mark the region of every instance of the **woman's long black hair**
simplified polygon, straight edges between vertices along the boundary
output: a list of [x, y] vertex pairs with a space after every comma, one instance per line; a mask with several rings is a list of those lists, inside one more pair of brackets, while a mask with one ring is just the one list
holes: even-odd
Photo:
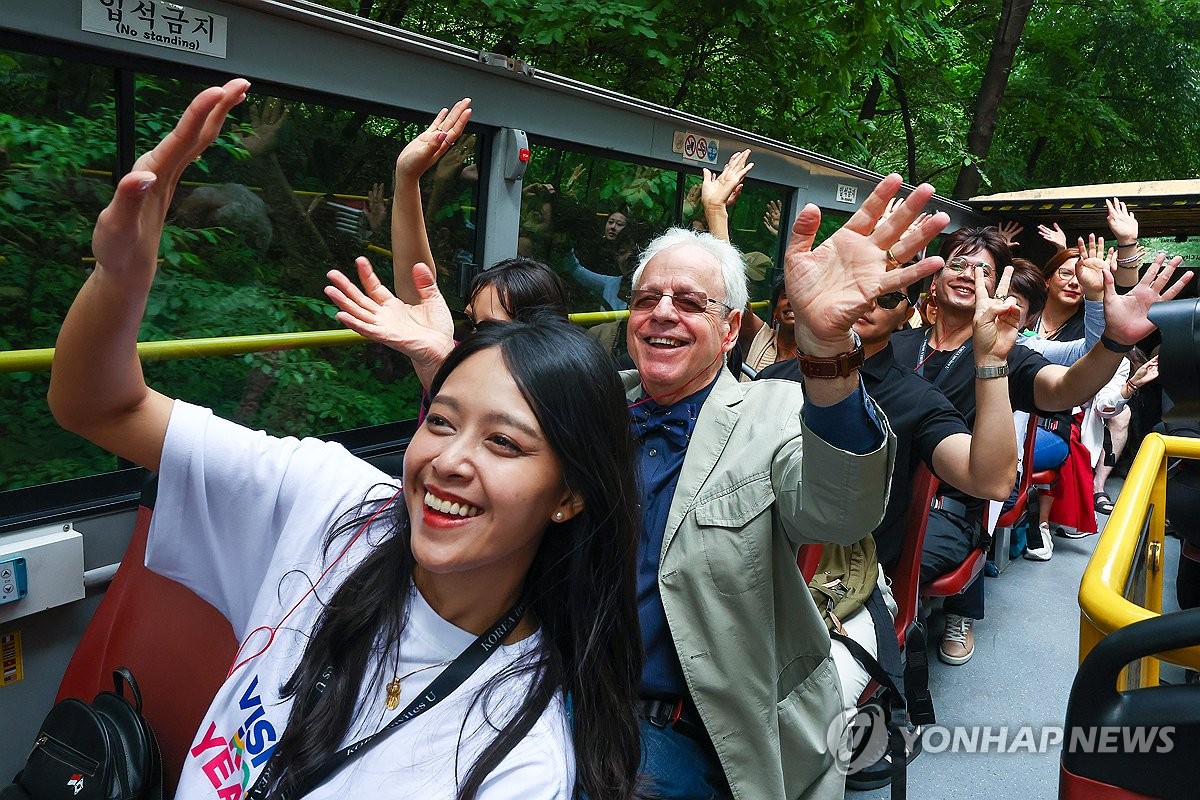
[[[574, 748], [578, 788], [592, 800], [625, 800], [634, 796], [640, 752], [636, 705], [642, 658], [636, 603], [635, 557], [640, 521], [634, 477], [634, 449], [622, 387], [606, 353], [581, 330], [559, 321], [486, 325], [455, 349], [431, 383], [430, 394], [435, 397], [449, 374], [473, 354], [496, 347], [560, 461], [566, 486], [583, 499], [583, 511], [546, 531], [526, 578], [525, 595], [540, 630], [540, 645], [528, 666], [529, 692], [459, 783], [458, 800], [472, 799], [488, 775], [533, 726], [557, 693], [564, 691], [572, 703]], [[323, 611], [299, 665], [281, 690], [295, 701], [277, 749], [275, 775], [283, 775], [281, 788], [294, 789], [340, 746], [351, 726], [361, 687], [374, 654], [395, 651], [404, 625], [414, 564], [408, 515], [402, 498], [390, 513], [391, 532], [340, 585]], [[359, 505], [326, 537], [326, 557], [336, 541], [361, 526], [381, 502]], [[311, 703], [311, 690], [329, 664], [334, 668], [325, 690]]]

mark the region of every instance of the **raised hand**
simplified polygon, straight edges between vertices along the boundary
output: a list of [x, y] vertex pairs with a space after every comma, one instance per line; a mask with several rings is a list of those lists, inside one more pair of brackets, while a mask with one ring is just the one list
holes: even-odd
[[1136, 390], [1155, 380], [1159, 377], [1159, 369], [1158, 356], [1156, 355], [1144, 363], [1128, 380], [1129, 385]]
[[731, 155], [720, 174], [716, 175], [707, 168], [703, 168], [703, 179], [701, 191], [701, 202], [706, 209], [733, 206], [742, 189], [745, 176], [750, 172], [754, 164], [748, 161], [751, 151], [747, 149]]
[[942, 258], [927, 258], [909, 267], [898, 268], [943, 230], [950, 220], [947, 214], [938, 212], [910, 231], [909, 227], [935, 192], [932, 186], [922, 183], [889, 217], [881, 220], [888, 202], [900, 188], [903, 180], [894, 173], [884, 178], [846, 224], [814, 249], [813, 244], [820, 225], [820, 208], [808, 203], [797, 216], [785, 257], [786, 294], [795, 313], [796, 335], [801, 352], [827, 358], [846, 351], [851, 327], [882, 293], [900, 290], [943, 267]]
[[455, 179], [463, 172], [467, 158], [474, 153], [476, 138], [474, 134], [468, 134], [448, 150], [443, 158], [438, 162], [434, 172], [434, 180], [442, 184], [448, 184]]
[[[1155, 330], [1155, 326], [1148, 318], [1149, 309], [1156, 303], [1171, 300], [1178, 296], [1193, 277], [1193, 272], [1188, 271], [1173, 286], [1167, 287], [1171, 277], [1183, 258], [1176, 256], [1164, 265], [1166, 253], [1158, 253], [1138, 283], [1124, 294], [1116, 294], [1113, 272], [1105, 272], [1105, 336], [1120, 344], [1133, 345]], [[1115, 272], [1115, 257], [1112, 264]]]
[[[887, 219], [904, 203], [905, 198], [900, 197], [894, 197], [888, 202], [883, 215], [880, 220], [881, 222]], [[922, 212], [913, 219], [905, 233], [912, 231], [918, 228], [932, 215], [926, 212]]]
[[977, 365], [997, 366], [1007, 361], [1007, 357], [1017, 339], [1021, 312], [1014, 299], [1007, 294], [1014, 270], [1013, 265], [1007, 265], [996, 287], [995, 297], [988, 294], [987, 281], [981, 270], [974, 270], [976, 288], [975, 297], [976, 306], [973, 321], [973, 347]]
[[388, 201], [384, 189], [384, 184], [380, 182], [374, 184], [368, 194], [365, 212], [365, 217], [371, 231], [376, 233], [387, 219], [388, 207]]
[[766, 210], [763, 217], [763, 227], [773, 236], [779, 236], [782, 208], [782, 203], [778, 200], [772, 200], [768, 202]]
[[1021, 225], [1014, 221], [1008, 221], [997, 225], [999, 233], [1004, 236], [1008, 243], [1010, 248], [1018, 247], [1019, 243], [1015, 238], [1025, 229]]
[[1116, 251], [1112, 249], [1106, 258], [1103, 237], [1098, 238], [1093, 234], [1089, 234], [1089, 239], [1086, 245], [1082, 237], [1079, 237], [1077, 247], [1080, 256], [1076, 263], [1076, 277], [1084, 291], [1086, 300], [1102, 301], [1104, 297], [1104, 274], [1116, 270]]
[[234, 128], [232, 134], [253, 157], [260, 157], [269, 153], [274, 149], [279, 134], [287, 120], [289, 112], [280, 98], [271, 98], [261, 104], [249, 107], [249, 132]]
[[1045, 240], [1053, 244], [1058, 252], [1067, 248], [1066, 242], [1066, 234], [1059, 226], [1056, 221], [1051, 228], [1039, 224], [1037, 229], [1040, 236]]
[[337, 269], [326, 273], [332, 285], [325, 287], [325, 293], [340, 310], [336, 316], [343, 325], [372, 341], [383, 344], [408, 356], [424, 386], [428, 387], [430, 381], [454, 345], [452, 316], [429, 267], [421, 262], [413, 266], [412, 276], [421, 301], [415, 305], [408, 304], [398, 298], [379, 281], [368, 259], [359, 256], [356, 263], [362, 290]]
[[109, 273], [143, 277], [147, 282], [153, 278], [163, 224], [179, 179], [186, 167], [199, 157], [216, 139], [230, 110], [244, 99], [250, 82], [235, 78], [223, 86], [206, 89], [192, 100], [176, 127], [154, 148], [137, 159], [131, 172], [121, 179], [110, 203], [100, 214], [93, 232], [92, 247], [98, 263]]
[[463, 98], [450, 109], [442, 108], [428, 128], [406, 145], [397, 158], [395, 170], [398, 181], [401, 179], [415, 181], [440, 159], [460, 137], [471, 115], [470, 98]]
[[1119, 246], [1126, 246], [1136, 243], [1139, 236], [1139, 227], [1135, 215], [1129, 211], [1125, 203], [1115, 197], [1111, 200], [1105, 201], [1108, 212], [1108, 222]]

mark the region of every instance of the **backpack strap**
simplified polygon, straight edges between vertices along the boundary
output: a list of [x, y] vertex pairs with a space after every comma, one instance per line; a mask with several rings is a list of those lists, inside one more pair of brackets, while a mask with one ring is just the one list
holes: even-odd
[[122, 666], [114, 668], [113, 673], [114, 688], [117, 695], [125, 699], [123, 684], [128, 684], [131, 696], [130, 702], [138, 713], [142, 714], [143, 702], [142, 695], [135, 679], [131, 672], [127, 667]]
[[[891, 760], [891, 800], [903, 800], [906, 796], [906, 777], [907, 755], [905, 751], [906, 741], [900, 731], [906, 727], [906, 698], [903, 688], [903, 679], [898, 675], [899, 651], [890, 617], [884, 606], [882, 594], [876, 586], [866, 604], [875, 625], [877, 643], [882, 659], [877, 659], [859, 643], [835, 629], [830, 631], [831, 639], [842, 643], [849, 653], [881, 688], [886, 708], [886, 726], [889, 738], [888, 753]], [[892, 644], [889, 650], [884, 639], [890, 639]], [[881, 660], [889, 663], [890, 670], [881, 664]]]

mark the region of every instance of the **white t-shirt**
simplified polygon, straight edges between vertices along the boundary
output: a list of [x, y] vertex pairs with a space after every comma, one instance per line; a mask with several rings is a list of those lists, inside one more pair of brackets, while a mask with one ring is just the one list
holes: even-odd
[[[165, 441], [158, 494], [147, 547], [146, 566], [189, 587], [227, 616], [243, 646], [234, 663], [241, 663], [218, 691], [185, 759], [177, 797], [189, 800], [239, 800], [262, 771], [290, 715], [291, 700], [280, 700], [279, 689], [295, 669], [324, 604], [353, 569], [385, 535], [387, 523], [374, 523], [320, 579], [361, 525], [338, 539], [324, 558], [324, 538], [341, 515], [367, 497], [388, 499], [397, 489], [392, 478], [334, 444], [312, 439], [274, 438], [214, 416], [209, 410], [176, 401]], [[511, 677], [468, 711], [481, 685], [538, 646], [538, 633], [494, 653], [461, 687], [432, 709], [392, 731], [306, 796], [310, 798], [454, 798], [459, 783], [528, 690], [528, 677]], [[391, 678], [431, 666], [402, 680], [399, 710], [420, 694], [441, 670], [437, 665], [456, 656], [477, 637], [439, 617], [415, 588], [411, 590], [408, 622], [396, 653], [386, 653], [384, 678], [372, 680], [376, 664], [368, 665], [357, 713], [343, 747], [376, 731], [399, 712], [385, 709], [385, 685]], [[535, 800], [572, 797], [575, 761], [562, 697], [554, 699], [530, 732], [487, 777], [478, 795], [481, 800]], [[271, 645], [261, 652], [276, 627]]]

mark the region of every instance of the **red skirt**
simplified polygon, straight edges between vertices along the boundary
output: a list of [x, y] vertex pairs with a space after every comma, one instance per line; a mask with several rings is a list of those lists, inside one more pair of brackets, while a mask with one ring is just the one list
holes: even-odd
[[1068, 457], [1059, 470], [1059, 475], [1050, 492], [1054, 500], [1049, 516], [1050, 524], [1072, 529], [1081, 533], [1094, 533], [1098, 531], [1094, 506], [1093, 489], [1094, 474], [1089, 452], [1082, 442], [1080, 425], [1083, 414], [1076, 414], [1071, 429]]

